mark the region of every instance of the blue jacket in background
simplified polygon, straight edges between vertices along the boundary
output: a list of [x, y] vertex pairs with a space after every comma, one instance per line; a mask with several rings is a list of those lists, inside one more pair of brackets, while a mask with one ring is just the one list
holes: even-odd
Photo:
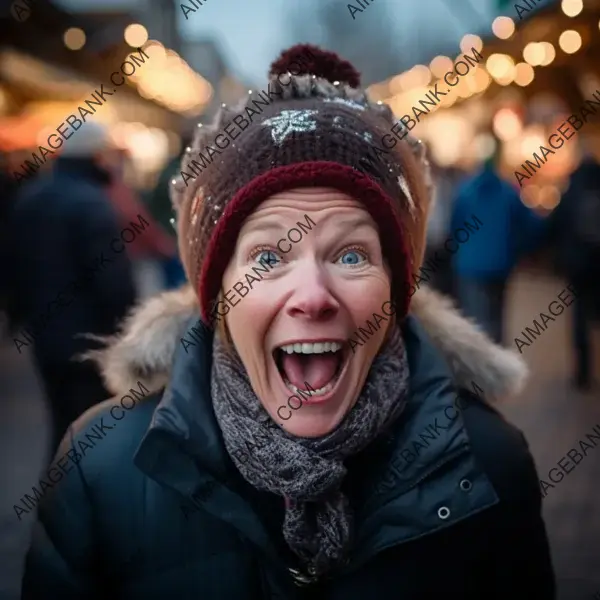
[[453, 259], [455, 272], [459, 277], [483, 280], [495, 280], [506, 279], [522, 255], [536, 248], [544, 230], [544, 220], [523, 204], [516, 190], [498, 176], [492, 167], [486, 165], [481, 171], [462, 185], [454, 204], [452, 219], [452, 232], [464, 227], [465, 222], [475, 216], [482, 222], [481, 232], [471, 236], [466, 243], [461, 244]]

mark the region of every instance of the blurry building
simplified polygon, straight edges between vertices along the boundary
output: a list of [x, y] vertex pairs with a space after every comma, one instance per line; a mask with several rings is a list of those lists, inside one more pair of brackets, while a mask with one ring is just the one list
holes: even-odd
[[204, 78], [210, 83], [214, 91], [212, 98], [202, 116], [202, 120], [210, 120], [223, 102], [231, 105], [244, 96], [252, 86], [246, 85], [233, 75], [224, 58], [224, 54], [215, 40], [205, 39], [203, 40], [186, 40], [183, 45], [183, 53], [194, 70], [202, 73]]
[[[33, 162], [31, 152], [41, 145], [48, 147], [48, 138], [71, 114], [79, 117], [78, 110], [103, 85], [109, 92], [90, 118], [97, 119], [109, 127], [114, 144], [128, 152], [132, 159], [130, 172], [126, 173], [129, 183], [139, 188], [151, 187], [165, 164], [181, 151], [181, 137], [206, 113], [211, 113], [222, 101], [221, 92], [230, 97], [241, 89], [227, 67], [218, 48], [210, 42], [193, 44], [185, 51], [193, 54], [193, 65], [174, 49], [181, 47], [175, 26], [174, 2], [161, 1], [132, 6], [132, 12], [116, 11], [70, 13], [47, 1], [32, 3], [27, 18], [20, 23], [7, 11], [0, 17], [0, 151], [17, 153], [19, 165], [26, 158]], [[117, 89], [109, 77], [133, 56], [137, 57], [135, 70]], [[59, 154], [59, 150], [44, 157], [43, 169]]]
[[166, 46], [171, 48], [180, 54], [182, 53], [181, 40], [177, 28], [177, 14], [180, 10], [179, 5], [172, 0], [146, 0], [145, 4], [141, 2], [136, 10], [137, 21], [144, 24], [152, 37], [159, 40]]

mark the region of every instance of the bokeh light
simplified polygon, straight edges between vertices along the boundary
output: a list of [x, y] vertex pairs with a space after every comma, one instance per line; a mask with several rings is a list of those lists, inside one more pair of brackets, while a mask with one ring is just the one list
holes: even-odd
[[466, 34], [462, 39], [460, 43], [460, 48], [463, 53], [470, 53], [473, 47], [476, 51], [481, 52], [483, 45], [483, 41], [479, 36], [471, 34]]
[[137, 48], [141, 47], [145, 44], [148, 39], [148, 33], [146, 29], [143, 25], [139, 24], [131, 24], [125, 29], [124, 34], [124, 38], [127, 44], [132, 47]]
[[521, 133], [522, 129], [522, 125], [520, 119], [514, 111], [508, 108], [502, 108], [494, 115], [493, 122], [493, 126], [494, 132], [498, 138], [504, 141], [513, 139]]
[[499, 16], [493, 21], [492, 26], [492, 30], [495, 35], [501, 39], [507, 39], [511, 37], [515, 30], [515, 26], [513, 21], [511, 18], [504, 16]]
[[583, 0], [562, 0], [561, 8], [564, 14], [569, 17], [574, 17], [578, 15], [583, 9]]
[[559, 45], [563, 51], [568, 54], [572, 54], [576, 52], [580, 49], [582, 44], [582, 40], [580, 35], [577, 31], [571, 30], [565, 30], [561, 35], [559, 39]]
[[544, 52], [544, 58], [540, 65], [543, 66], [547, 66], [552, 63], [556, 56], [556, 51], [554, 47], [551, 43], [547, 42], [540, 42], [539, 45], [543, 48]]
[[524, 60], [532, 66], [537, 66], [541, 65], [545, 58], [545, 49], [543, 45], [537, 42], [529, 42], [523, 50], [523, 56]]
[[82, 48], [85, 44], [86, 40], [86, 36], [83, 30], [79, 28], [70, 28], [64, 33], [63, 40], [65, 45], [68, 49], [73, 50], [78, 50]]
[[530, 84], [533, 80], [535, 76], [534, 70], [532, 66], [526, 63], [521, 62], [516, 65], [515, 70], [515, 76], [514, 80], [517, 85], [524, 87]]
[[429, 67], [433, 75], [437, 78], [441, 78], [447, 73], [453, 70], [453, 61], [449, 57], [440, 55], [433, 58], [429, 66]]

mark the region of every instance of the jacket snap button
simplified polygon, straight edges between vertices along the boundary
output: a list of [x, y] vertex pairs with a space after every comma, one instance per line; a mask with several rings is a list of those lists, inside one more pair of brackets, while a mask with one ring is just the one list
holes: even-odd
[[473, 486], [471, 482], [467, 479], [462, 479], [464, 480], [461, 480], [459, 485], [460, 485], [461, 490], [467, 492], [471, 490]]
[[438, 509], [437, 513], [439, 518], [443, 520], [447, 519], [450, 515], [450, 511], [447, 507], [443, 506]]

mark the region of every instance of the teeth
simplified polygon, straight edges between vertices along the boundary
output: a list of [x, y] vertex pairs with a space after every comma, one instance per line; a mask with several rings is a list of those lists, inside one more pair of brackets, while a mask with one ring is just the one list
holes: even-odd
[[327, 352], [336, 352], [342, 348], [342, 344], [337, 342], [320, 342], [316, 343], [298, 343], [285, 345], [280, 347], [281, 350], [289, 354], [293, 353], [306, 354], [319, 354]]
[[322, 396], [326, 394], [333, 389], [334, 385], [334, 381], [327, 384], [327, 385], [312, 392], [308, 390], [299, 390], [296, 386], [292, 384], [288, 381], [285, 381], [286, 385], [290, 391], [297, 395], [302, 394], [298, 397], [302, 398], [302, 395], [307, 396]]

